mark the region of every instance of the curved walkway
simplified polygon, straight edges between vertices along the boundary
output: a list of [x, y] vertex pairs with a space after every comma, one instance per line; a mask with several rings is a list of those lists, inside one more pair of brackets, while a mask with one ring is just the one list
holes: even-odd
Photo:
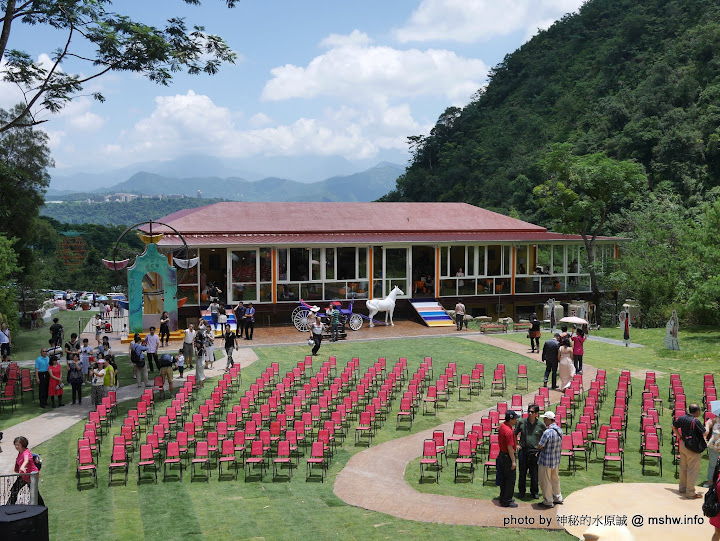
[[[12, 426], [4, 431], [3, 441], [0, 445], [0, 472], [8, 472], [13, 470], [16, 457], [12, 442], [16, 436], [26, 436], [33, 448], [41, 444], [87, 418], [88, 414], [93, 408], [89, 396], [82, 405], [74, 405], [68, 404], [62, 408], [51, 409], [47, 412], [25, 421]], [[243, 369], [259, 359], [251, 348], [241, 348], [234, 352], [233, 358]], [[145, 387], [139, 388], [134, 384], [118, 388], [118, 403], [139, 398]], [[220, 377], [224, 371], [226, 356], [215, 362], [215, 369], [205, 369], [206, 378]], [[182, 385], [186, 380], [174, 377], [176, 384]], [[68, 398], [69, 388], [65, 392], [65, 398]]]
[[[378, 445], [354, 455], [340, 472], [335, 480], [334, 491], [339, 498], [351, 505], [409, 520], [447, 524], [502, 527], [506, 518], [533, 517], [535, 522], [521, 527], [549, 529], [563, 529], [555, 519], [557, 509], [546, 509], [536, 503], [517, 502], [519, 506], [514, 509], [501, 507], [497, 501], [421, 493], [417, 491], [404, 480], [404, 473], [409, 463], [421, 455], [423, 440], [431, 438], [433, 430], [441, 429], [448, 433], [452, 431], [452, 421], [437, 427]], [[540, 362], [539, 355], [529, 353], [526, 345], [490, 336], [473, 336], [465, 338], [519, 354]], [[598, 371], [585, 363], [583, 376], [586, 388]], [[481, 417], [486, 416], [490, 408], [462, 417], [468, 423], [480, 422]], [[559, 391], [551, 391], [551, 403], [559, 402], [560, 395]], [[522, 396], [526, 404], [533, 399], [536, 393], [532, 392]]]

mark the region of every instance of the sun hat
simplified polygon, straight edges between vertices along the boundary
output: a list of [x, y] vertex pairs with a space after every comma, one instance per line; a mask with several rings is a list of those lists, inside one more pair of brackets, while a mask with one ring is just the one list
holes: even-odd
[[553, 420], [555, 419], [555, 415], [553, 411], [547, 411], [541, 416], [544, 418], [548, 418]]
[[316, 306], [312, 306], [310, 310], [312, 312], [319, 312], [320, 308], [320, 307]]

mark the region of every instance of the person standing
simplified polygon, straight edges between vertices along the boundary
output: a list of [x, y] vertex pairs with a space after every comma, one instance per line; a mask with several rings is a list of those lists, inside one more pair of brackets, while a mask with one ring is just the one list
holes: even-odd
[[228, 320], [226, 308], [224, 303], [219, 303], [219, 313], [218, 317], [219, 329], [221, 336], [226, 325]]
[[104, 365], [105, 365], [104, 359], [98, 359], [93, 366], [91, 372], [92, 377], [91, 400], [92, 405], [96, 407], [102, 404], [102, 401], [105, 396], [105, 391], [104, 380], [106, 372]]
[[70, 341], [65, 343], [65, 352], [67, 361], [71, 361], [75, 354], [79, 353], [81, 347], [79, 342], [77, 333], [72, 333], [71, 336]]
[[709, 487], [712, 480], [716, 465], [720, 456], [720, 418], [716, 416], [708, 420], [705, 427], [706, 429], [706, 435], [708, 455], [708, 482], [702, 486]]
[[70, 383], [72, 391], [72, 403], [73, 405], [77, 403], [82, 404], [82, 387], [83, 379], [82, 367], [79, 354], [76, 352], [68, 362], [68, 382]]
[[104, 324], [101, 313], [97, 313], [93, 321], [93, 325], [95, 329], [95, 334], [97, 346], [100, 346], [102, 342], [101, 338], [103, 332]]
[[212, 329], [207, 332], [205, 336], [205, 350], [206, 368], [213, 369], [215, 360], [214, 351], [214, 333]]
[[31, 330], [37, 329], [38, 312], [39, 311], [35, 310], [31, 313]]
[[93, 348], [89, 344], [89, 340], [85, 338], [82, 345], [80, 349], [80, 355], [81, 367], [85, 381], [89, 384], [91, 379], [89, 373], [90, 363], [90, 359], [93, 353]]
[[544, 343], [542, 354], [542, 359], [546, 366], [544, 377], [544, 386], [547, 386], [549, 376], [552, 371], [552, 389], [557, 389], [557, 375], [559, 356], [558, 358], [560, 345], [559, 340], [560, 335], [556, 333], [553, 338]]
[[246, 340], [252, 340], [254, 335], [255, 315], [255, 310], [251, 302], [247, 302], [247, 306], [244, 315]]
[[219, 313], [220, 307], [216, 299], [213, 299], [211, 303], [208, 308], [210, 312], [212, 323], [212, 331], [213, 337], [219, 322]]
[[582, 329], [578, 328], [575, 335], [572, 336], [571, 339], [573, 343], [573, 360], [576, 373], [581, 374], [583, 373], [583, 366], [584, 344], [586, 338]]
[[689, 406], [687, 414], [673, 421], [672, 430], [679, 442], [679, 454], [680, 458], [679, 471], [679, 493], [689, 499], [703, 497], [694, 490], [698, 478], [702, 454], [705, 448], [705, 428], [702, 422], [698, 419], [701, 414], [701, 409], [698, 404], [693, 403]]
[[455, 306], [455, 316], [457, 328], [458, 331], [461, 331], [463, 327], [466, 309], [465, 305], [463, 304], [462, 299], [459, 299]]
[[331, 303], [327, 315], [330, 321], [331, 327], [331, 342], [338, 342], [339, 336], [340, 318], [341, 314], [340, 310]]
[[225, 327], [224, 340], [224, 345], [227, 358], [225, 372], [229, 371], [232, 366], [234, 366], [233, 354], [234, 350], [238, 347], [237, 336], [231, 329], [230, 325], [226, 323]]
[[35, 378], [39, 385], [39, 402], [41, 408], [46, 409], [49, 390], [49, 363], [48, 348], [42, 348], [40, 354], [35, 361]]
[[56, 408], [55, 397], [58, 396], [58, 403], [59, 407], [63, 407], [64, 405], [62, 401], [64, 384], [62, 380], [62, 368], [58, 363], [58, 358], [54, 355], [49, 357], [49, 368], [48, 372], [49, 376], [49, 381], [48, 396], [50, 396], [52, 408]]
[[570, 339], [566, 336], [565, 338], [561, 338], [561, 346], [558, 351], [558, 370], [560, 377], [560, 390], [562, 391], [569, 387], [572, 383], [573, 378], [575, 374], [575, 369], [573, 361], [573, 350], [571, 346]]
[[[18, 453], [15, 464], [14, 473], [30, 473], [39, 471], [34, 461], [33, 455], [28, 448], [29, 444], [28, 440], [23, 435], [15, 438], [13, 443]], [[7, 505], [15, 505], [20, 491], [25, 486], [30, 484], [30, 475], [21, 475], [16, 480], [12, 486]], [[37, 501], [38, 505], [44, 506], [45, 505], [39, 490], [39, 481], [38, 486]]]
[[190, 322], [188, 329], [184, 330], [183, 351], [184, 357], [188, 364], [188, 369], [193, 369], [193, 363], [194, 343], [196, 335], [196, 331], [194, 329], [194, 325]]
[[169, 342], [170, 335], [169, 324], [170, 319], [168, 311], [164, 311], [161, 316], [160, 321], [160, 342], [161, 348], [163, 345], [163, 338], [164, 340], [164, 346], [167, 347]]
[[49, 330], [51, 334], [52, 346], [58, 346], [62, 343], [63, 331], [63, 326], [59, 322], [59, 318], [54, 318], [53, 323], [50, 327]]
[[505, 422], [500, 425], [499, 430], [499, 447], [500, 451], [496, 461], [496, 467], [498, 474], [498, 481], [500, 488], [499, 502], [502, 507], [518, 507], [514, 500], [513, 496], [516, 478], [516, 439], [514, 430], [518, 417], [517, 413], [513, 410], [507, 410], [505, 417]]
[[176, 360], [176, 365], [178, 369], [180, 377], [182, 380], [184, 377], [184, 364], [185, 360], [184, 355], [184, 351], [181, 347], [181, 349], [179, 349], [178, 354]]
[[563, 499], [560, 488], [559, 469], [561, 458], [563, 433], [561, 429], [555, 422], [555, 415], [553, 411], [548, 411], [543, 414], [543, 422], [547, 427], [543, 433], [538, 445], [540, 452], [538, 459], [538, 474], [543, 496], [543, 501], [540, 505], [551, 508], [556, 504], [563, 504]]
[[158, 365], [162, 379], [162, 384], [164, 389], [165, 380], [167, 379], [170, 396], [172, 397], [174, 393], [173, 374], [173, 369], [172, 365], [173, 361], [172, 356], [168, 353], [164, 353], [159, 357]]
[[205, 335], [202, 330], [198, 330], [195, 339], [195, 352], [196, 356], [195, 369], [195, 373], [197, 385], [202, 389], [204, 386], [204, 380], [206, 379], [204, 371], [205, 367], [205, 348], [206, 344]]
[[528, 335], [530, 339], [532, 353], [536, 352], [540, 353], [539, 343], [541, 335], [540, 322], [536, 315], [533, 313], [530, 317], [530, 321], [531, 327], [529, 331]]
[[244, 316], [246, 311], [245, 307], [242, 302], [239, 302], [233, 311], [235, 316], [238, 338], [241, 339], [243, 338], [245, 326]]
[[103, 380], [104, 392], [104, 396], [107, 396], [109, 391], [111, 391], [115, 388], [116, 378], [115, 370], [114, 365], [114, 360], [112, 355], [107, 355], [105, 358], [105, 363], [104, 367], [105, 371], [105, 375]]
[[314, 344], [311, 354], [316, 357], [321, 346], [322, 340], [323, 324], [320, 318], [315, 318], [312, 328], [310, 330], [310, 334]]
[[149, 336], [148, 334], [145, 340], [145, 343], [147, 347], [147, 361], [149, 374], [154, 372], [154, 365], [157, 365], [158, 361], [158, 356], [157, 352], [160, 345], [160, 340], [159, 336], [155, 334], [156, 328], [152, 325], [149, 330]]
[[142, 343], [140, 335], [137, 332], [134, 336], [134, 341], [131, 347], [131, 359], [136, 369], [135, 374], [136, 378], [137, 388], [141, 387], [141, 379], [146, 388], [149, 385], [147, 365], [145, 359], [145, 353], [147, 349], [146, 345]]
[[518, 454], [519, 471], [518, 486], [518, 493], [519, 497], [524, 498], [526, 491], [526, 481], [528, 472], [530, 476], [530, 493], [535, 500], [539, 497], [538, 480], [538, 457], [539, 453], [538, 446], [540, 440], [545, 430], [545, 425], [539, 421], [539, 406], [535, 404], [531, 404], [528, 409], [528, 417], [524, 419], [519, 420], [515, 428], [515, 435], [520, 435], [520, 448]]
[[0, 358], [4, 359], [8, 359], [10, 357], [12, 344], [10, 331], [8, 328], [7, 323], [3, 322], [0, 326]]

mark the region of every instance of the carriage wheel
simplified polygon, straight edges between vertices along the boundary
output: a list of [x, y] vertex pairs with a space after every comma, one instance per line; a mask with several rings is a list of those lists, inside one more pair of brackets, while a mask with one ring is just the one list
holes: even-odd
[[359, 331], [363, 324], [363, 320], [362, 317], [358, 314], [352, 314], [349, 320], [349, 324], [350, 328], [354, 331]]
[[298, 331], [304, 332], [308, 332], [310, 328], [308, 321], [309, 310], [305, 309], [300, 306], [293, 311], [292, 316], [292, 321]]

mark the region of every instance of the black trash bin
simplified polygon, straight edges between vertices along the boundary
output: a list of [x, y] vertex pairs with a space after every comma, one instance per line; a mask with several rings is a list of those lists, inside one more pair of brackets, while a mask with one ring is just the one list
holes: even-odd
[[36, 505], [8, 505], [4, 506], [0, 506], [0, 540], [45, 541], [49, 541], [48, 511], [47, 507]]

